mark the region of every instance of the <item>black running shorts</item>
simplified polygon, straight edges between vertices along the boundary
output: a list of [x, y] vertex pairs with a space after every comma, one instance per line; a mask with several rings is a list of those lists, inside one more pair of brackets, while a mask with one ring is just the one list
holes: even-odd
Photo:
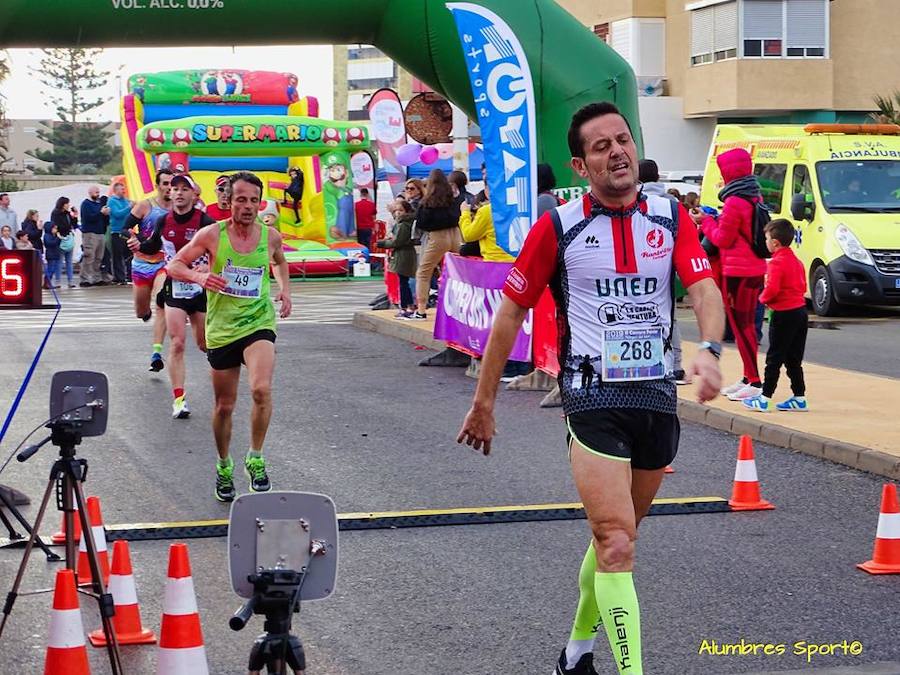
[[265, 340], [275, 343], [276, 335], [272, 330], [262, 329], [241, 338], [231, 343], [215, 348], [207, 349], [207, 357], [211, 367], [216, 370], [225, 370], [241, 366], [244, 362], [243, 353], [248, 346], [259, 340]]
[[165, 306], [181, 309], [188, 314], [199, 313], [206, 313], [207, 309], [206, 291], [202, 291], [194, 296], [189, 298], [176, 298], [172, 297], [172, 280], [170, 276], [166, 281], [161, 292], [163, 295]]
[[648, 470], [662, 469], [672, 462], [677, 453], [680, 435], [680, 425], [677, 415], [637, 409], [597, 409], [570, 414], [566, 418], [568, 430], [567, 440], [570, 444], [573, 438], [583, 447], [594, 454], [614, 459], [630, 461], [632, 468]]

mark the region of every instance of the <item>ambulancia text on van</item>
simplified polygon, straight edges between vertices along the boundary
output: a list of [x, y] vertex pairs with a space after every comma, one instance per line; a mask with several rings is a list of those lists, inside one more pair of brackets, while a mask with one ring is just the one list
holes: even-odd
[[795, 250], [807, 269], [812, 305], [817, 314], [825, 316], [839, 313], [841, 305], [900, 305], [900, 126], [884, 124], [812, 124], [804, 126], [790, 125], [718, 125], [701, 187], [701, 203], [721, 207], [717, 194], [724, 185], [715, 160], [718, 154], [739, 146], [751, 153], [765, 204], [774, 217], [791, 219], [797, 231]]

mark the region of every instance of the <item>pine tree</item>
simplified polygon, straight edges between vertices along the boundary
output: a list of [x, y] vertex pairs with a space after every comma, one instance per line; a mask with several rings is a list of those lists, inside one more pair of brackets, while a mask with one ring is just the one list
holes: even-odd
[[107, 129], [108, 123], [93, 123], [80, 121], [84, 115], [103, 104], [107, 100], [101, 97], [89, 98], [90, 92], [106, 86], [109, 72], [97, 70], [93, 64], [102, 50], [66, 48], [62, 49], [44, 49], [39, 69], [32, 69], [46, 89], [62, 93], [49, 96], [55, 106], [59, 121], [38, 131], [38, 136], [52, 145], [52, 150], [32, 150], [27, 153], [34, 157], [53, 164], [52, 173], [60, 174], [73, 171], [92, 172], [109, 161], [114, 156], [114, 150], [108, 141], [110, 133]]

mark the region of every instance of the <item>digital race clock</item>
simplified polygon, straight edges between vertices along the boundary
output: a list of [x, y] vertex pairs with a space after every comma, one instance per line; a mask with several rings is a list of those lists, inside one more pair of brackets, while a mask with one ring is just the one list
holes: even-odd
[[34, 250], [0, 250], [0, 309], [25, 309], [42, 308], [42, 263], [39, 252]]

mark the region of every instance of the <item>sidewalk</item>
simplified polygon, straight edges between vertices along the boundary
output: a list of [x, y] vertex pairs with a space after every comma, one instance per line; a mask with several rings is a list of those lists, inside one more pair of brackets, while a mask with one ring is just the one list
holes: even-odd
[[[897, 421], [888, 410], [891, 402], [900, 401], [900, 380], [808, 363], [804, 366], [810, 409], [807, 413], [790, 413], [780, 412], [760, 413], [747, 410], [741, 404], [721, 397], [706, 406], [696, 402], [692, 385], [679, 387], [679, 414], [682, 419], [738, 434], [748, 434], [756, 440], [791, 449], [900, 481], [900, 434]], [[354, 315], [354, 326], [405, 340], [436, 350], [444, 349], [444, 343], [432, 337], [434, 319], [432, 310], [427, 321], [404, 321], [393, 318], [395, 310], [361, 311]], [[722, 360], [724, 380], [726, 385], [739, 378], [741, 369], [739, 357], [735, 349], [726, 347]], [[783, 372], [775, 399], [789, 397], [789, 383]], [[683, 342], [685, 364], [689, 364], [696, 351], [696, 343]]]

